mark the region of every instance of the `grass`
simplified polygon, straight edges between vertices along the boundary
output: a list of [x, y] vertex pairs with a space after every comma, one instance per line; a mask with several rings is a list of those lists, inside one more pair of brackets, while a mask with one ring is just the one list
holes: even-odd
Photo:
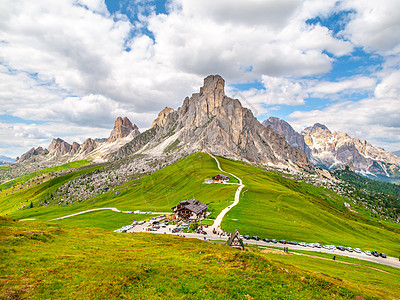
[[310, 185], [293, 181], [255, 167], [243, 163], [220, 158], [221, 167], [225, 170], [239, 176], [245, 185], [241, 195], [239, 204], [229, 211], [222, 222], [222, 226], [227, 232], [232, 232], [237, 228], [241, 234], [257, 235], [261, 237], [320, 243], [357, 247], [371, 250], [375, 249], [393, 256], [400, 256], [400, 225], [381, 221], [359, 213], [352, 213], [343, 207], [344, 199], [328, 190]]
[[[33, 210], [28, 208], [31, 201], [36, 211], [48, 206], [37, 207], [38, 203], [42, 202], [42, 200], [49, 198], [51, 194], [55, 192], [57, 188], [83, 174], [89, 173], [101, 168], [101, 166], [93, 166], [78, 170], [78, 171], [68, 173], [44, 182], [32, 187], [25, 189], [14, 189], [12, 190], [8, 189], [0, 193], [0, 210], [1, 214], [13, 214], [21, 216], [22, 219], [24, 215], [31, 217]], [[52, 210], [58, 206], [50, 205], [50, 210]]]
[[121, 298], [140, 299], [266, 299], [353, 299], [357, 296], [368, 298], [394, 299], [399, 288], [398, 273], [385, 274], [377, 270], [367, 270], [354, 266], [335, 263], [320, 262], [315, 258], [277, 255], [272, 253], [260, 253], [256, 251], [240, 251], [225, 246], [175, 236], [155, 234], [117, 234], [106, 230], [90, 228], [71, 228], [54, 224], [36, 222], [32, 223], [14, 221], [0, 217], [0, 299], [51, 299], [117, 299]]
[[7, 166], [0, 166], [0, 170], [8, 170], [12, 167]]
[[[159, 170], [148, 176], [126, 183], [120, 187], [87, 201], [66, 206], [50, 205], [31, 209], [17, 210], [12, 206], [26, 199], [28, 195], [35, 194], [36, 190], [31, 188], [12, 195], [0, 198], [0, 212], [6, 212], [11, 217], [20, 219], [33, 218], [44, 221], [77, 212], [93, 208], [106, 207], [115, 207], [121, 210], [133, 210], [171, 212], [171, 208], [183, 200], [195, 198], [209, 205], [210, 217], [216, 217], [221, 210], [227, 206], [234, 200], [234, 196], [237, 186], [233, 185], [213, 184], [203, 184], [205, 178], [209, 178], [219, 172], [215, 162], [210, 156], [204, 153], [199, 153], [185, 158], [176, 163]], [[42, 183], [43, 193], [48, 193], [55, 187], [52, 182]], [[69, 173], [70, 176], [76, 177], [77, 173]], [[8, 201], [8, 212], [4, 207]], [[117, 196], [116, 191], [120, 192]]]
[[80, 161], [76, 161], [68, 163], [58, 166], [47, 168], [27, 174], [13, 179], [6, 182], [2, 184], [0, 184], [0, 191], [6, 189], [10, 188], [23, 183], [37, 176], [49, 173], [54, 172], [81, 167], [87, 165], [92, 161], [88, 160], [78, 160]]
[[285, 254], [281, 251], [267, 251], [269, 259], [274, 262], [293, 265], [297, 267], [328, 278], [346, 283], [346, 287], [350, 289], [361, 289], [369, 295], [382, 299], [394, 299], [398, 298], [398, 292], [400, 289], [400, 269], [342, 256], [336, 254], [336, 261], [332, 261], [332, 255], [323, 253], [314, 253], [307, 251], [300, 251], [308, 255]]
[[[400, 256], [400, 225], [382, 221], [363, 212], [353, 213], [342, 207], [345, 199], [328, 190], [288, 179], [242, 162], [219, 158], [223, 169], [240, 177], [245, 185], [239, 203], [228, 212], [222, 223], [222, 227], [231, 233], [236, 228], [243, 234], [256, 235], [263, 237], [348, 246], [371, 250], [377, 250], [396, 257]], [[232, 203], [237, 185], [203, 184], [204, 179], [219, 173], [215, 162], [208, 154], [198, 153], [189, 156], [148, 176], [127, 183], [116, 189], [84, 202], [66, 206], [50, 205], [17, 210], [14, 205], [22, 202], [28, 204], [30, 199], [37, 199], [71, 179], [62, 176], [32, 188], [9, 195], [0, 197], [0, 212], [17, 219], [32, 218], [44, 221], [92, 208], [107, 207], [115, 207], [121, 210], [135, 210], [165, 212], [170, 212], [172, 207], [180, 201], [194, 197], [207, 204], [212, 212], [211, 218], [216, 217], [221, 210]], [[77, 176], [77, 173], [71, 173], [63, 176]], [[100, 220], [101, 216], [93, 215]]]
[[95, 211], [82, 214], [63, 219], [51, 221], [56, 224], [62, 224], [69, 227], [74, 228], [91, 227], [96, 228], [100, 228], [110, 230], [114, 230], [122, 227], [123, 226], [131, 224], [135, 221], [149, 220], [151, 218], [158, 215], [152, 214], [151, 215], [139, 214], [121, 213], [108, 210], [103, 210], [99, 211]]

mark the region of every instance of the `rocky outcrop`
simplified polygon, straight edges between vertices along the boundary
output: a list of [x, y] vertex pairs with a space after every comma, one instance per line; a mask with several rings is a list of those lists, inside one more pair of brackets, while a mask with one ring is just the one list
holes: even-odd
[[151, 128], [152, 128], [157, 125], [159, 127], [163, 127], [165, 124], [167, 120], [167, 116], [174, 111], [173, 108], [171, 108], [165, 107], [164, 109], [160, 111], [157, 118], [153, 121]]
[[95, 149], [97, 148], [98, 144], [96, 141], [91, 138], [87, 138], [82, 144], [79, 149], [79, 153], [85, 155], [89, 154], [91, 152]]
[[72, 142], [74, 143], [72, 144], [70, 154], [73, 154], [71, 155], [78, 153], [80, 150], [80, 146], [82, 146], [78, 143], [76, 142]]
[[270, 116], [266, 121], [265, 119], [262, 123], [265, 127], [270, 126], [274, 131], [285, 136], [287, 142], [293, 147], [295, 147], [305, 152], [308, 158], [311, 160], [311, 150], [307, 145], [304, 140], [304, 136], [294, 130], [290, 124], [283, 120], [279, 118]]
[[296, 148], [290, 146], [282, 135], [276, 133], [269, 127], [265, 127], [255, 118], [250, 110], [241, 106], [239, 100], [230, 98], [225, 95], [224, 88], [225, 82], [220, 75], [211, 75], [204, 79], [204, 84], [199, 93], [194, 93], [190, 98], [186, 97], [182, 106], [175, 111], [171, 109], [164, 109], [155, 120], [151, 129], [146, 134], [152, 137], [138, 152], [138, 136], [119, 150], [118, 155], [125, 155], [136, 152], [157, 155], [167, 154], [172, 152], [189, 154], [200, 151], [208, 151], [214, 154], [237, 159], [260, 163], [268, 163], [281, 164], [294, 167], [313, 172], [314, 168], [309, 162], [305, 153]]
[[312, 126], [306, 128], [301, 133], [304, 137], [305, 142], [311, 150], [313, 158], [318, 161], [319, 166], [329, 169], [337, 169], [339, 166], [352, 164], [355, 171], [366, 175], [385, 176], [390, 177], [394, 176], [397, 177], [399, 173], [400, 163], [400, 158], [382, 148], [374, 147], [365, 140], [351, 138], [348, 134], [340, 132], [332, 132], [324, 125], [317, 123]]
[[132, 125], [131, 121], [126, 117], [122, 118], [118, 117], [115, 122], [114, 127], [107, 141], [108, 142], [110, 143], [123, 138], [126, 137], [133, 132], [134, 137], [135, 136], [140, 134], [140, 132], [137, 126], [136, 125]]
[[49, 155], [58, 157], [62, 156], [71, 152], [72, 147], [70, 144], [59, 138], [57, 138], [52, 141], [48, 148]]
[[49, 153], [50, 152], [46, 149], [44, 149], [40, 146], [35, 149], [36, 148], [31, 148], [30, 150], [25, 153], [21, 155], [21, 157], [17, 159], [17, 162], [21, 163], [28, 160], [33, 157], [36, 156], [41, 155], [45, 155]]

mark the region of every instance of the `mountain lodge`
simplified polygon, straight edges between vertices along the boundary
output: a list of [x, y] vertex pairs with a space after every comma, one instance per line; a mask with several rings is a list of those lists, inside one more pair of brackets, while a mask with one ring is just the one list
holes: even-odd
[[207, 205], [199, 201], [194, 199], [189, 199], [191, 200], [185, 200], [181, 201], [178, 205], [172, 208], [173, 212], [176, 217], [177, 220], [182, 220], [188, 222], [196, 222], [204, 218], [204, 216], [208, 207]]
[[213, 177], [212, 176], [213, 181], [222, 183], [227, 182], [230, 180], [230, 177], [227, 176], [222, 174], [219, 174], [217, 175]]

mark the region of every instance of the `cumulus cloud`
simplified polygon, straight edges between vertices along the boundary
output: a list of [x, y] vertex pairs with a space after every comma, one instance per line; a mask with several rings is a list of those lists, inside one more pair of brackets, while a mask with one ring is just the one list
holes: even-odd
[[[394, 83], [398, 82], [397, 66], [376, 77], [361, 76], [332, 81], [317, 81], [313, 76], [325, 74], [330, 71], [334, 62], [342, 56], [350, 55], [356, 46], [385, 55], [396, 55], [399, 51], [399, 16], [394, 1], [386, 0], [377, 4], [373, 1], [337, 0], [227, 1], [194, 1], [168, 0], [168, 14], [155, 14], [153, 3], [139, 0], [130, 3], [126, 10], [135, 15], [135, 20], [119, 12], [110, 14], [103, 0], [44, 0], [38, 1], [16, 0], [10, 2], [0, 1], [0, 113], [48, 123], [59, 122], [66, 128], [82, 133], [78, 128], [85, 128], [87, 138], [95, 129], [111, 127], [116, 115], [126, 115], [142, 128], [148, 127], [160, 109], [167, 105], [175, 108], [181, 104], [184, 97], [198, 90], [202, 83], [202, 78], [209, 74], [220, 74], [230, 83], [241, 83], [255, 80], [264, 83], [264, 89], [253, 89], [240, 92], [260, 114], [279, 105], [304, 105], [309, 97], [333, 97], [363, 90], [374, 91], [378, 99], [390, 99], [398, 92]], [[342, 32], [336, 35], [321, 24], [307, 24], [307, 20], [318, 16], [327, 17], [339, 10], [352, 10], [350, 21]], [[34, 139], [28, 131], [16, 137]], [[60, 127], [58, 132], [48, 131], [55, 135], [68, 133]]]
[[364, 47], [370, 51], [377, 51], [383, 54], [398, 54], [400, 51], [400, 10], [398, 9], [399, 3], [397, 0], [384, 0], [380, 1], [368, 0], [363, 1], [351, 0], [341, 1], [341, 8], [354, 11], [351, 21], [347, 25], [343, 33], [345, 37], [352, 41], [355, 44]]

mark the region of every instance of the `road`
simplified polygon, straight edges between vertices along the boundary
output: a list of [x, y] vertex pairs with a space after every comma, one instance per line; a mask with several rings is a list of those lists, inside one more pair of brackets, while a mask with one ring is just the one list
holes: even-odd
[[[292, 253], [296, 254], [295, 250], [303, 250], [313, 252], [318, 252], [331, 254], [333, 259], [333, 256], [345, 256], [372, 262], [397, 268], [400, 268], [400, 263], [398, 258], [390, 257], [389, 256], [385, 259], [380, 257], [368, 256], [364, 253], [358, 253], [345, 251], [335, 250], [329, 250], [322, 248], [317, 248], [305, 247], [297, 245], [293, 245], [276, 243], [267, 243], [263, 241], [247, 240], [244, 239], [243, 242], [249, 245], [254, 245], [268, 247], [281, 248], [288, 247]], [[170, 234], [187, 238], [194, 238], [202, 240], [211, 241], [217, 241], [226, 242], [228, 238], [227, 236], [222, 236], [215, 234], [211, 232], [205, 235], [201, 234], [191, 233], [172, 233], [172, 230], [177, 226], [173, 225], [169, 225], [164, 228], [162, 227], [155, 231], [147, 231], [152, 227], [151, 222], [145, 222], [144, 224], [135, 226], [126, 232], [134, 233], [143, 232], [162, 234]]]
[[[237, 176], [231, 173], [224, 171], [221, 167], [219, 162], [217, 158], [210, 153], [208, 153], [216, 162], [219, 170], [228, 174], [236, 178], [239, 182], [239, 186], [236, 191], [234, 201], [232, 204], [222, 210], [221, 212], [216, 218], [211, 228], [216, 230], [218, 232], [222, 231], [221, 230], [220, 226], [223, 219], [226, 213], [235, 206], [239, 203], [240, 198], [240, 194], [244, 186], [241, 179]], [[211, 233], [211, 229], [206, 231]]]
[[[111, 210], [115, 212], [124, 213], [133, 213], [130, 211], [121, 211], [116, 208], [95, 208], [97, 209], [92, 209], [84, 211], [83, 211], [69, 215], [49, 220], [47, 221], [51, 221], [63, 219], [71, 217], [78, 215], [87, 213], [95, 211], [106, 210]], [[149, 212], [152, 214], [165, 214], [163, 215], [172, 214], [169, 212]], [[30, 220], [30, 219], [23, 219], [26, 220]], [[36, 219], [32, 219], [31, 220], [35, 220]], [[143, 212], [142, 213], [143, 215]]]

